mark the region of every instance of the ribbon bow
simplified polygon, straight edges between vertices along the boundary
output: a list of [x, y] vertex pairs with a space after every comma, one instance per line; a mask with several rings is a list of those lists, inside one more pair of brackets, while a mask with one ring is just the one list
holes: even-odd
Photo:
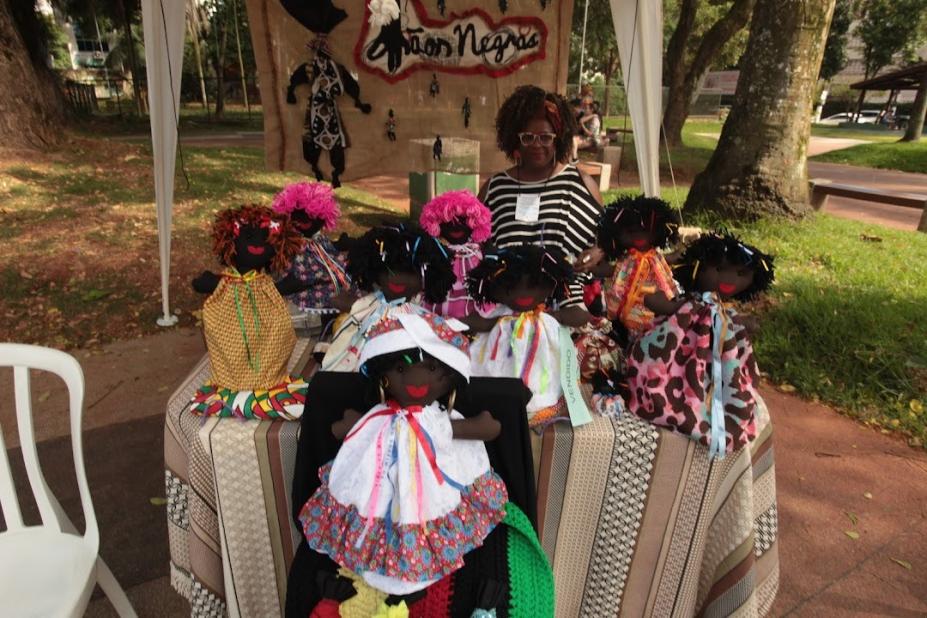
[[726, 453], [725, 416], [723, 401], [723, 368], [721, 356], [723, 342], [726, 337], [730, 321], [726, 313], [712, 292], [704, 292], [701, 299], [708, 305], [711, 311], [712, 329], [712, 340], [711, 361], [712, 383], [710, 389], [710, 427], [709, 456], [723, 459]]

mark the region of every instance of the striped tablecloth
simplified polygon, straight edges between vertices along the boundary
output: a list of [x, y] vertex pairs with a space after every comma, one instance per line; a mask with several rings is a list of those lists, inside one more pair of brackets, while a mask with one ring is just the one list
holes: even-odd
[[[290, 492], [297, 445], [299, 422], [200, 418], [189, 413], [189, 402], [195, 391], [209, 377], [209, 361], [206, 355], [169, 399], [165, 424], [165, 473], [171, 578], [172, 586], [191, 602], [191, 616], [252, 616], [269, 617], [283, 615], [288, 569], [301, 537], [291, 518]], [[291, 374], [299, 374], [310, 359], [310, 339], [299, 339], [289, 364]]]
[[621, 420], [597, 416], [592, 424], [575, 429], [560, 424], [548, 428], [542, 439], [538, 475], [539, 527], [542, 544], [554, 569], [557, 618], [613, 616], [763, 616], [769, 611], [778, 588], [777, 513], [771, 425], [765, 407], [761, 405], [759, 435], [749, 447], [720, 461], [708, 459], [708, 449], [681, 435], [657, 428], [627, 413]]

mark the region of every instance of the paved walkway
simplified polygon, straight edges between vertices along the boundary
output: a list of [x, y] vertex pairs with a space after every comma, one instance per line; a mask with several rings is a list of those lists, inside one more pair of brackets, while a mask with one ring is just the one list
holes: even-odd
[[[897, 439], [874, 432], [824, 407], [766, 388], [762, 390], [773, 416], [778, 484], [781, 584], [773, 615], [811, 616], [924, 616], [927, 612], [927, 453], [909, 448]], [[168, 553], [164, 506], [150, 500], [163, 495], [163, 412], [168, 396], [205, 351], [200, 333], [193, 329], [173, 329], [157, 335], [77, 353], [86, 374], [88, 410], [84, 433], [86, 463], [101, 530], [101, 554], [128, 592], [141, 616], [182, 616], [189, 610], [169, 586]], [[80, 505], [72, 479], [62, 385], [33, 380], [39, 448], [50, 485], [73, 518]], [[87, 616], [114, 616], [103, 598], [93, 602]], [[0, 405], [7, 444], [13, 439], [7, 405]], [[0, 372], [0, 393], [8, 397], [10, 375]], [[22, 472], [18, 456], [13, 456], [14, 468]], [[859, 539], [851, 539], [844, 531], [859, 532]], [[911, 565], [910, 570], [892, 559]]]

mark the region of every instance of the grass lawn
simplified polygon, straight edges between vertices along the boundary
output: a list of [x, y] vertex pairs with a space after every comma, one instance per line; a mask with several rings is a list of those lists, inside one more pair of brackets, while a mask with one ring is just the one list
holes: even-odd
[[[747, 240], [776, 255], [777, 282], [767, 300], [757, 307], [764, 321], [754, 341], [760, 366], [776, 384], [794, 387], [800, 394], [833, 404], [863, 421], [882, 428], [899, 430], [917, 439], [922, 444], [927, 441], [927, 323], [923, 318], [927, 295], [927, 235], [896, 230], [818, 214], [798, 224], [764, 221], [735, 230]], [[865, 240], [874, 236], [882, 241]]]
[[816, 156], [812, 160], [828, 162], [917, 173], [927, 173], [927, 139], [922, 139], [918, 142], [882, 142], [867, 144], [862, 144], [841, 150], [833, 151]]
[[[15, 340], [66, 348], [84, 346], [156, 332], [160, 292], [156, 217], [153, 206], [152, 157], [147, 143], [92, 139], [77, 135], [70, 138], [59, 151], [49, 154], [3, 151], [0, 155], [0, 237], [7, 241], [0, 244], [0, 285], [5, 293], [0, 298], [0, 340]], [[173, 221], [171, 286], [172, 306], [178, 310], [182, 324], [192, 325], [203, 300], [190, 289], [190, 280], [204, 269], [218, 267], [210, 251], [209, 228], [215, 212], [232, 205], [255, 202], [267, 204], [285, 183], [302, 178], [297, 174], [264, 171], [263, 150], [256, 148], [183, 148], [190, 186], [178, 172]], [[346, 213], [340, 229], [353, 234], [382, 216], [395, 214], [390, 205], [369, 194], [342, 187], [337, 194]]]
[[[251, 113], [242, 105], [227, 105], [221, 119], [206, 113], [201, 106], [184, 104], [179, 111], [179, 132], [183, 135], [214, 132], [263, 131], [263, 113], [260, 105], [252, 106]], [[114, 113], [100, 114], [81, 117], [74, 125], [75, 130], [80, 134], [87, 136], [104, 135], [151, 135], [148, 115], [139, 116], [128, 112], [130, 106], [123, 104], [124, 113], [120, 116]]]

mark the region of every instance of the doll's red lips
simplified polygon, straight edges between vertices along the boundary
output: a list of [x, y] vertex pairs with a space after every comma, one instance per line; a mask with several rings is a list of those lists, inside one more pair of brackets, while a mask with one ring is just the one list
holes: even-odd
[[263, 255], [266, 247], [259, 245], [258, 246], [252, 245], [247, 245], [247, 250], [250, 254], [255, 255]]
[[718, 286], [719, 291], [724, 294], [732, 294], [736, 290], [736, 286], [734, 284], [726, 283], [719, 283]]
[[388, 282], [387, 287], [391, 292], [396, 293], [404, 292], [407, 288], [407, 284], [396, 283], [392, 282]]
[[521, 297], [518, 297], [513, 300], [515, 304], [520, 307], [527, 307], [532, 306], [535, 302], [535, 298], [532, 296], [525, 296]]
[[632, 241], [632, 243], [636, 248], [641, 248], [647, 245], [647, 239], [636, 239]]
[[407, 392], [411, 397], [418, 398], [422, 398], [427, 396], [429, 389], [428, 385], [406, 385], [405, 388]]
[[464, 236], [464, 232], [459, 230], [448, 231], [448, 236], [452, 238], [460, 238]]

